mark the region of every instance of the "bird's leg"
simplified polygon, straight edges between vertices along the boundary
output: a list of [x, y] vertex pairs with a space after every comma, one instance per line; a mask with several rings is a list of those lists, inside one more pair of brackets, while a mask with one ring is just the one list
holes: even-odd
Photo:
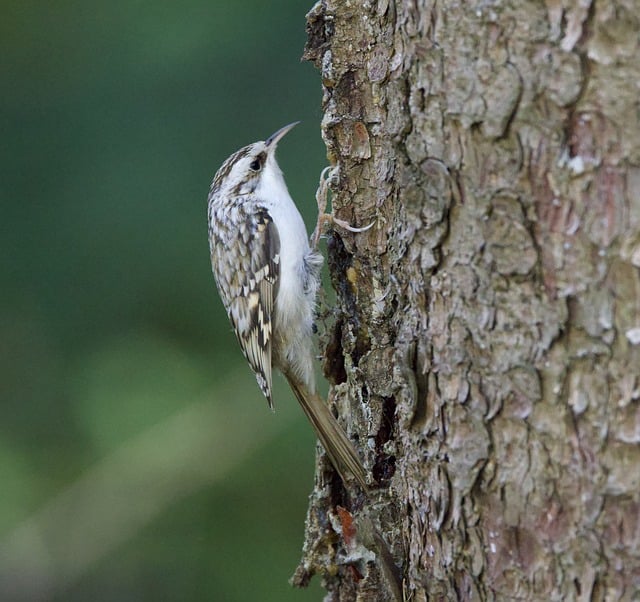
[[358, 228], [350, 225], [349, 223], [334, 216], [332, 212], [328, 214], [326, 210], [328, 202], [331, 180], [334, 176], [337, 166], [334, 167], [328, 166], [322, 170], [318, 188], [316, 192], [316, 200], [318, 208], [318, 217], [316, 227], [311, 238], [313, 248], [316, 249], [321, 236], [326, 230], [328, 225], [336, 225], [348, 231], [356, 233], [364, 232], [371, 228], [374, 224], [375, 220], [366, 226]]
[[327, 177], [328, 172], [333, 172], [334, 167], [328, 166], [322, 170], [319, 181], [319, 183], [315, 196], [318, 209], [318, 216], [316, 226], [311, 238], [312, 246], [315, 250], [317, 248], [320, 237], [323, 233], [326, 227], [328, 214], [326, 212], [326, 208], [328, 203], [329, 189], [329, 180], [331, 176]]

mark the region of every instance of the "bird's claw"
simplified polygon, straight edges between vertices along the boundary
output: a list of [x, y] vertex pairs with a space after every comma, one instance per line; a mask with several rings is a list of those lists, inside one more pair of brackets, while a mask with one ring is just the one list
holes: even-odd
[[330, 215], [332, 222], [342, 228], [354, 233], [360, 233], [364, 232], [368, 230], [375, 224], [375, 220], [374, 220], [366, 226], [362, 227], [356, 227], [352, 226], [347, 222], [336, 217], [332, 215]]
[[316, 194], [316, 198], [318, 209], [318, 220], [312, 238], [313, 249], [317, 248], [319, 240], [325, 230], [327, 223], [335, 224], [341, 228], [353, 233], [363, 233], [370, 229], [374, 225], [375, 220], [366, 226], [362, 227], [355, 227], [344, 220], [337, 218], [332, 214], [326, 212], [329, 195], [329, 183], [335, 175], [338, 168], [337, 166], [327, 166], [321, 172], [319, 184]]

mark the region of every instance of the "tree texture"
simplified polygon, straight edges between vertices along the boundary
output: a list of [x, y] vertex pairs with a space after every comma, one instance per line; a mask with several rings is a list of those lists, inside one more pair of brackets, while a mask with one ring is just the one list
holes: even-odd
[[335, 215], [358, 227], [376, 221], [365, 234], [334, 231], [328, 242], [329, 270], [337, 295], [336, 315], [325, 340], [325, 373], [331, 384], [330, 400], [378, 484], [368, 496], [341, 484], [322, 460], [309, 511], [304, 555], [293, 582], [301, 585], [321, 573], [330, 600], [630, 600], [640, 599], [640, 240], [639, 4], [631, 0], [603, 1], [320, 0], [309, 13], [306, 56], [321, 72], [323, 88], [323, 133], [331, 165]]

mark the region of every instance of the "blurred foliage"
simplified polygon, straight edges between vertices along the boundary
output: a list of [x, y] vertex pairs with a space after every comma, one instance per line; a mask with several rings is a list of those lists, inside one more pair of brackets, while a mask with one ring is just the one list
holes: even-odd
[[[11, 554], [11, 534], [103, 460], [202, 398], [231, 410], [258, 412], [264, 422], [289, 421], [274, 438], [219, 479], [192, 491], [176, 491], [174, 501], [148, 522], [132, 528], [125, 541], [80, 571], [56, 600], [310, 600], [322, 597], [317, 583], [307, 591], [292, 590], [287, 582], [299, 559], [308, 491], [312, 484], [314, 437], [284, 385], [277, 385], [277, 414], [271, 414], [242, 358], [217, 295], [210, 271], [206, 221], [206, 195], [216, 169], [230, 153], [296, 119], [303, 122], [280, 145], [279, 158], [290, 188], [311, 228], [315, 215], [314, 191], [325, 156], [319, 133], [321, 84], [311, 65], [299, 62], [305, 39], [304, 14], [310, 7], [293, 0], [229, 2], [72, 1], [3, 1], [0, 23], [0, 117], [3, 129], [0, 144], [0, 395], [3, 419], [0, 423], [0, 541]], [[195, 458], [200, 471], [214, 470], [219, 458]], [[220, 384], [231, 374], [238, 374], [236, 388]], [[74, 516], [59, 530], [74, 532]], [[233, 461], [235, 450], [231, 444], [225, 462]], [[159, 458], [172, 451], [171, 437], [166, 447]]]

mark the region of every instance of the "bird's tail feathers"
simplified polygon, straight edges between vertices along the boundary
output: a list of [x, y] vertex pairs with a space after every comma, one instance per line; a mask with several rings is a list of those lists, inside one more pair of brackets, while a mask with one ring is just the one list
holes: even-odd
[[290, 386], [317, 434], [334, 467], [346, 484], [348, 475], [352, 475], [364, 491], [368, 492], [367, 473], [351, 441], [337, 421], [326, 404], [318, 394], [309, 392], [295, 377], [286, 376]]

